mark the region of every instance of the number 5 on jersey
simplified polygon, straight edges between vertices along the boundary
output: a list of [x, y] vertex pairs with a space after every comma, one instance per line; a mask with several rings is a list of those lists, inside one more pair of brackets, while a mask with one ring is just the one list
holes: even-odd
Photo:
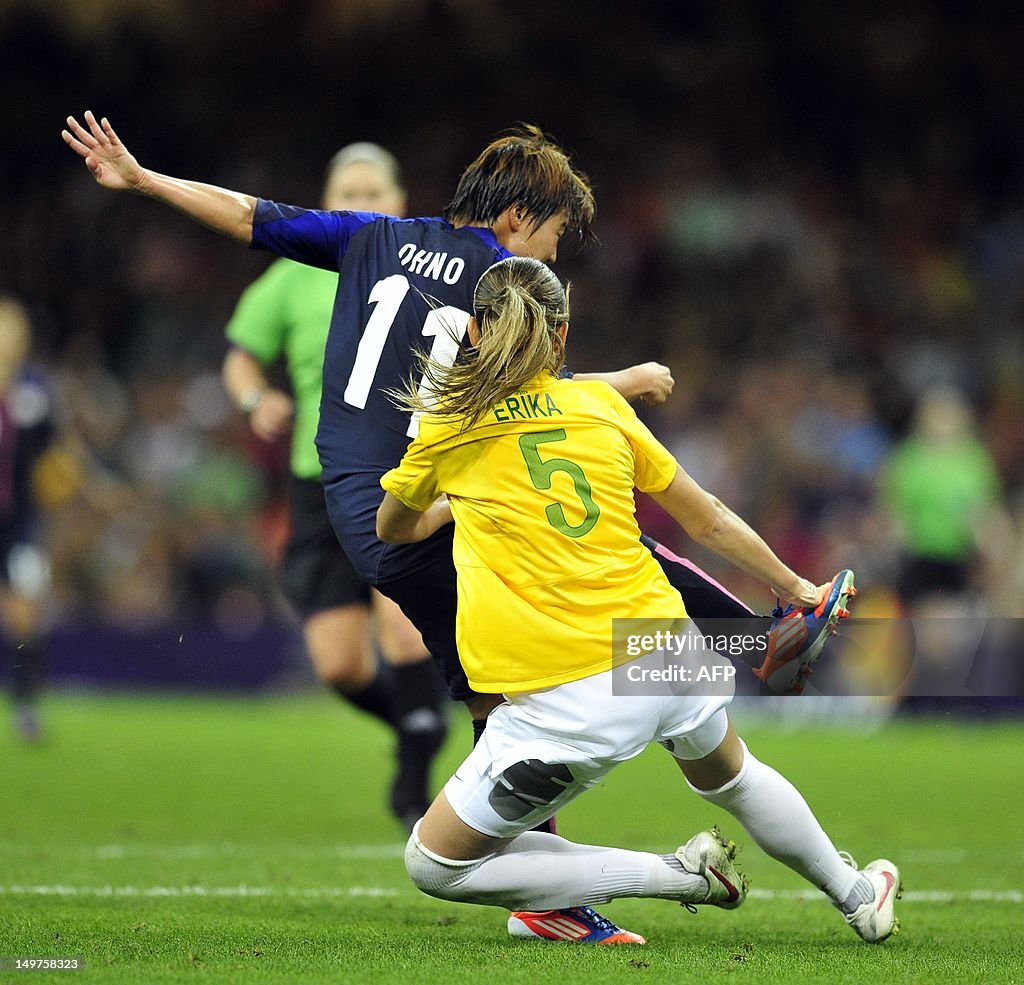
[[566, 440], [566, 431], [562, 428], [547, 431], [521, 435], [519, 441], [521, 452], [528, 468], [531, 481], [538, 490], [544, 491], [552, 488], [552, 477], [559, 472], [564, 472], [572, 479], [576, 493], [584, 506], [586, 514], [582, 521], [575, 525], [568, 523], [562, 503], [551, 503], [546, 506], [545, 513], [549, 524], [559, 532], [571, 538], [584, 537], [596, 524], [600, 515], [600, 509], [592, 497], [592, 488], [582, 469], [577, 463], [565, 458], [553, 458], [546, 461], [541, 458], [538, 449], [539, 444]]

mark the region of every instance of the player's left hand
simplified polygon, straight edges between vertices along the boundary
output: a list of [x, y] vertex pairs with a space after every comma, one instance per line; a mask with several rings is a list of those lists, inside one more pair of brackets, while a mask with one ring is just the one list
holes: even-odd
[[635, 379], [635, 385], [637, 397], [642, 403], [650, 405], [659, 405], [665, 402], [671, 394], [674, 387], [674, 381], [670, 369], [666, 366], [653, 361], [631, 367], [631, 372]]
[[103, 187], [114, 190], [138, 190], [142, 185], [146, 173], [120, 140], [106, 117], [98, 121], [91, 111], [85, 111], [85, 127], [70, 115], [67, 119], [67, 128], [61, 132], [65, 143], [81, 157], [96, 181]]

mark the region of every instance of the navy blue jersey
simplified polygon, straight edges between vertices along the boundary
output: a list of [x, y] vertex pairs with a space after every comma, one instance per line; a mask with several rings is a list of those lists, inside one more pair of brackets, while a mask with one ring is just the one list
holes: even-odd
[[467, 227], [456, 229], [440, 218], [398, 219], [371, 213], [311, 211], [259, 200], [254, 217], [252, 245], [307, 264], [341, 271], [326, 348], [317, 445], [332, 522], [358, 572], [370, 582], [388, 581], [426, 565], [434, 553], [432, 546], [387, 547], [375, 538], [375, 515], [383, 494], [378, 482], [382, 474], [398, 464], [417, 426], [411, 415], [396, 408], [386, 391], [403, 389], [417, 372], [417, 352], [430, 352], [435, 360], [452, 362], [467, 328], [476, 281], [491, 264], [510, 255], [487, 228]]

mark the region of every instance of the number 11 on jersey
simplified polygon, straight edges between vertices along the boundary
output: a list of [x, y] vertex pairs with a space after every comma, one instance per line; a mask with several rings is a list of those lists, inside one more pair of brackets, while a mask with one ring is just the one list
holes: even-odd
[[[347, 386], [344, 392], [344, 400], [354, 407], [365, 408], [388, 336], [410, 287], [407, 276], [395, 274], [378, 281], [370, 291], [368, 302], [375, 305], [361, 337]], [[422, 336], [433, 339], [429, 353], [430, 359], [445, 366], [451, 366], [457, 357], [471, 314], [455, 307], [446, 305], [428, 311], [422, 329]], [[412, 414], [407, 433], [411, 438], [417, 434], [419, 414]], [[422, 376], [418, 387], [420, 396], [428, 397], [430, 387]], [[399, 385], [405, 381], [396, 381], [394, 385]]]

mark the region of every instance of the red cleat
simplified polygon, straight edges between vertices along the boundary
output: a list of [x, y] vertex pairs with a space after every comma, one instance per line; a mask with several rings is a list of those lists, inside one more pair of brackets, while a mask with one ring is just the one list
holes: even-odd
[[581, 906], [564, 909], [538, 912], [530, 911], [517, 911], [510, 914], [508, 921], [508, 931], [511, 936], [520, 938], [606, 945], [621, 944], [646, 944], [646, 939], [642, 936], [619, 927], [589, 906]]

